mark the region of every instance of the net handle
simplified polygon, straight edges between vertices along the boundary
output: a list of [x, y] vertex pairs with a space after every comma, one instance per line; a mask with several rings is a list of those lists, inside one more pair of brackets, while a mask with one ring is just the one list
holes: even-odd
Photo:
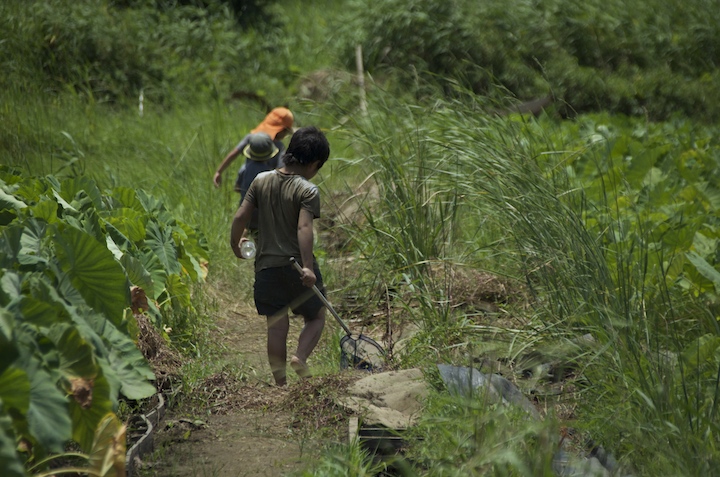
[[[351, 331], [348, 327], [342, 320], [331, 305], [327, 299], [317, 287], [317, 286], [313, 284], [312, 289], [314, 292], [323, 303], [347, 334], [352, 335]], [[303, 270], [294, 257], [290, 257], [290, 261], [302, 276]]]

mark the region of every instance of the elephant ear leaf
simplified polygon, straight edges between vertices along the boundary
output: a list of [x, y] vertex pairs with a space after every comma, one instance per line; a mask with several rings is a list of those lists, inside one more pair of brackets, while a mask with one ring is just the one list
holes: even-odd
[[[112, 190], [111, 196], [114, 201], [120, 204], [120, 206], [134, 209], [136, 211], [144, 214], [146, 210], [142, 202], [138, 199], [136, 190], [128, 187], [118, 187]], [[115, 207], [118, 208], [117, 204]]]
[[71, 397], [69, 405], [73, 428], [72, 437], [81, 447], [87, 453], [92, 447], [96, 430], [103, 419], [108, 413], [113, 411], [113, 400], [110, 394], [114, 394], [109, 383], [100, 371], [94, 380], [77, 379], [72, 382]]
[[141, 261], [134, 257], [126, 253], [120, 258], [120, 262], [124, 267], [128, 277], [130, 279], [131, 283], [147, 291], [153, 290], [153, 280], [151, 275], [144, 267]]
[[59, 354], [60, 362], [59, 370], [67, 377], [71, 377], [94, 378], [97, 373], [97, 365], [94, 358], [93, 352], [93, 348], [80, 334], [78, 328], [62, 324], [55, 327], [54, 340]]
[[702, 276], [714, 283], [716, 290], [720, 290], [720, 273], [709, 263], [701, 256], [696, 252], [693, 251], [686, 253], [686, 256]]
[[16, 440], [12, 430], [12, 422], [10, 418], [4, 411], [2, 404], [2, 400], [0, 400], [0, 468], [3, 469], [3, 477], [23, 477], [27, 476], [18, 454], [15, 452], [16, 446]]
[[19, 353], [14, 341], [13, 334], [13, 325], [15, 321], [13, 314], [4, 308], [0, 308], [0, 373], [3, 373], [17, 357]]
[[123, 316], [123, 311], [130, 303], [129, 283], [122, 267], [114, 258], [111, 252], [92, 237], [82, 231], [72, 227], [67, 227], [58, 232], [54, 237], [57, 258], [62, 269], [68, 274], [74, 286], [89, 305], [106, 316], [117, 326], [121, 323]]
[[83, 195], [91, 201], [95, 209], [102, 210], [104, 207], [101, 193], [94, 181], [85, 176], [63, 180], [61, 187], [61, 194], [63, 198], [69, 202], [71, 202], [81, 195]]
[[59, 390], [51, 376], [36, 363], [33, 370], [27, 370], [31, 381], [29, 410], [27, 416], [29, 425], [32, 435], [36, 437], [41, 445], [46, 449], [52, 452], [61, 452], [65, 443], [69, 440], [72, 434], [72, 426], [70, 417], [68, 413], [68, 403], [65, 397]]
[[125, 460], [126, 452], [126, 428], [113, 413], [108, 413], [101, 421], [95, 433], [95, 436], [89, 458], [90, 468], [96, 471], [96, 475], [103, 477], [126, 476]]
[[18, 211], [27, 207], [27, 204], [21, 200], [18, 199], [14, 196], [6, 192], [0, 188], [0, 209], [5, 209]]
[[146, 244], [160, 260], [163, 266], [168, 273], [181, 273], [181, 266], [178, 260], [177, 253], [172, 235], [172, 229], [169, 227], [161, 227], [155, 220], [148, 223], [146, 231], [147, 235], [146, 240]]
[[29, 377], [25, 371], [12, 365], [4, 371], [0, 376], [0, 397], [6, 410], [13, 409], [23, 415], [27, 413], [30, 401], [30, 392], [31, 386]]

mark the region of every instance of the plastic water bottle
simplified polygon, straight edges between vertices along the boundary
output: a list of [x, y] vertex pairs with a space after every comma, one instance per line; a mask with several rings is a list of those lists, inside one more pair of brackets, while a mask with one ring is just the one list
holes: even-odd
[[240, 248], [241, 254], [244, 259], [249, 259], [253, 258], [256, 254], [256, 246], [254, 242], [250, 240], [246, 240], [241, 244]]

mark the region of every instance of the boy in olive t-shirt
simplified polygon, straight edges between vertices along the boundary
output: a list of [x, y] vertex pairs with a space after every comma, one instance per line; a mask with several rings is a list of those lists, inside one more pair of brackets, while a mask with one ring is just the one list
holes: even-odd
[[[291, 367], [301, 377], [311, 376], [306, 361], [320, 339], [325, 321], [325, 309], [323, 303], [312, 291], [313, 284], [323, 291], [322, 277], [313, 255], [313, 220], [320, 216], [319, 188], [310, 182], [329, 157], [329, 144], [324, 134], [317, 127], [303, 127], [294, 132], [283, 158], [284, 167], [259, 174], [251, 184], [240, 207], [234, 217], [231, 230], [231, 246], [237, 258], [243, 258], [239, 248], [246, 239], [243, 234], [255, 209], [259, 211], [259, 220], [257, 246], [258, 250], [255, 262], [254, 300], [258, 313], [267, 316], [268, 336], [267, 340], [268, 358], [276, 384], [282, 386], [286, 384], [287, 338], [289, 327], [288, 310], [303, 316], [305, 324], [299, 336], [297, 349], [290, 361]], [[300, 276], [289, 260], [297, 257], [303, 270]]]

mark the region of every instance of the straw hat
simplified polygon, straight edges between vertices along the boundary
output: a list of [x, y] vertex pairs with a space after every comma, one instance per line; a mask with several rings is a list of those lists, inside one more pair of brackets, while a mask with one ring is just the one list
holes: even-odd
[[273, 142], [269, 135], [263, 132], [251, 134], [248, 145], [244, 148], [242, 152], [244, 156], [251, 160], [259, 162], [263, 162], [275, 156], [279, 151], [278, 147]]

